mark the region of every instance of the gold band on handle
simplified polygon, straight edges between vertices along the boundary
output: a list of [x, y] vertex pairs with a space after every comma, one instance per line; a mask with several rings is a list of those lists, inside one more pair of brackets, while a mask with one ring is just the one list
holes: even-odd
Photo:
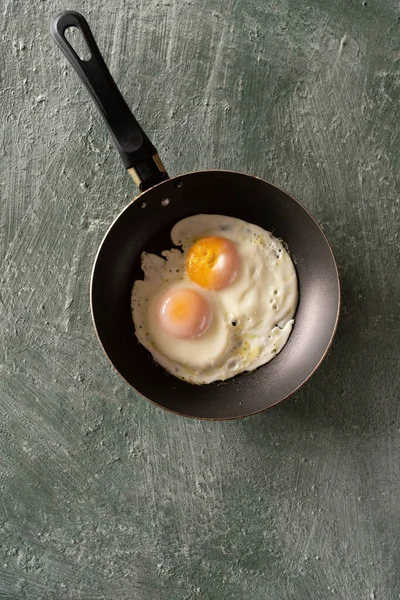
[[130, 167], [132, 168], [127, 169], [129, 174], [130, 175], [137, 186], [140, 187], [141, 181], [141, 180], [137, 172], [134, 167]]
[[[136, 185], [140, 188], [142, 181], [138, 173], [134, 167], [130, 167], [132, 168], [127, 169], [130, 175], [134, 181]], [[152, 158], [157, 167], [160, 172], [165, 173], [166, 169], [161, 160], [158, 154], [155, 154]]]
[[156, 154], [152, 157], [159, 170], [162, 172], [166, 172], [166, 169], [161, 160], [158, 154]]

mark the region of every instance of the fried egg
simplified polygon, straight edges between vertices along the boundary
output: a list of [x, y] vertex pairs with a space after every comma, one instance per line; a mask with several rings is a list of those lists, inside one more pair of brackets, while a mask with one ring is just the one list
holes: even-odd
[[135, 281], [131, 298], [132, 315], [137, 339], [152, 355], [156, 362], [177, 377], [194, 384], [204, 384], [226, 379], [245, 371], [251, 371], [268, 362], [281, 351], [292, 331], [298, 298], [298, 287], [295, 267], [283, 243], [266, 230], [236, 218], [219, 215], [196, 215], [181, 220], [171, 230], [171, 240], [175, 248], [162, 252], [162, 257], [143, 252], [140, 260], [145, 279]]

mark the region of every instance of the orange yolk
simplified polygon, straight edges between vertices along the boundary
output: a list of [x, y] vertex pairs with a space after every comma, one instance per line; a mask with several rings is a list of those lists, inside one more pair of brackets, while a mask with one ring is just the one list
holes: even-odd
[[161, 326], [171, 335], [177, 338], [185, 339], [192, 338], [197, 338], [204, 334], [211, 322], [212, 314], [209, 304], [202, 294], [194, 290], [185, 288], [180, 288], [169, 291], [161, 298], [158, 310], [158, 314]]
[[216, 236], [211, 236], [198, 239], [195, 243], [188, 251], [186, 262], [186, 273], [190, 279], [202, 287], [211, 290], [219, 290], [228, 286], [236, 279], [239, 267], [239, 256], [235, 244], [231, 241], [225, 238]]

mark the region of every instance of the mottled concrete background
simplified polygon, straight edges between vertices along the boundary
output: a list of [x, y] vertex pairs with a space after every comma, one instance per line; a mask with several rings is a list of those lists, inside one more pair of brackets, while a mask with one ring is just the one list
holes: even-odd
[[[201, 0], [94, 0], [66, 5], [54, 0], [2, 0], [0, 21], [1, 199], [0, 222], [1, 281], [0, 480], [0, 597], [9, 600], [223, 600], [390, 600], [400, 598], [400, 433], [398, 392], [399, 282], [399, 185], [400, 7], [397, 0]], [[134, 394], [111, 369], [96, 340], [90, 319], [88, 290], [91, 267], [97, 247], [110, 222], [136, 193], [84, 88], [48, 35], [49, 20], [63, 8], [77, 8], [87, 16], [116, 80], [152, 138], [171, 173], [211, 167], [230, 168], [263, 176], [292, 193], [317, 216], [333, 245], [340, 266], [344, 297], [341, 323], [333, 349], [321, 369], [295, 397], [264, 415], [237, 422], [205, 423], [182, 419], [156, 409]]]

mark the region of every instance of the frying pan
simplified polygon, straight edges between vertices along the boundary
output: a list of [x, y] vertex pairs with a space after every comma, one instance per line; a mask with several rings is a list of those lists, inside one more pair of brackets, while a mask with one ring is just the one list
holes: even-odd
[[[338, 321], [340, 302], [340, 286], [336, 263], [328, 241], [311, 214], [297, 201], [285, 192], [264, 180], [234, 171], [210, 170], [169, 177], [154, 147], [130, 111], [108, 70], [86, 21], [79, 13], [68, 11], [56, 17], [51, 26], [51, 34], [84, 83], [104, 118], [125, 166], [142, 193], [122, 211], [108, 230], [97, 253], [91, 280], [91, 309], [96, 332], [104, 351], [119, 374], [138, 392], [158, 406], [181, 415], [209, 419], [232, 419], [260, 412], [287, 398], [309, 379], [321, 363], [331, 344]], [[203, 385], [193, 385], [175, 378], [154, 362], [150, 354], [136, 339], [130, 308], [130, 297], [134, 280], [143, 278], [139, 260], [143, 250], [157, 254], [171, 247], [170, 230], [178, 220], [201, 213], [229, 215], [258, 225], [286, 241], [296, 267], [299, 285], [299, 301], [293, 330], [285, 347], [272, 361], [252, 372], [238, 375], [228, 381]], [[89, 60], [82, 60], [64, 35], [69, 27], [75, 27], [81, 32], [90, 52]]]

